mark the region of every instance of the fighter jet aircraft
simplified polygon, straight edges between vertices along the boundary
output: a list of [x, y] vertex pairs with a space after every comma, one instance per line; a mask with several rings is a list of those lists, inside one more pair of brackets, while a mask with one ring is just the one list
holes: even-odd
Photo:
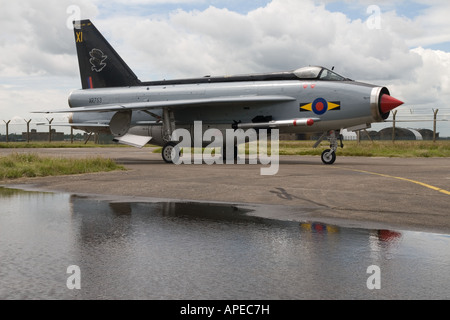
[[[208, 76], [197, 78], [142, 82], [101, 34], [90, 20], [74, 21], [74, 31], [81, 78], [82, 89], [74, 91], [69, 96], [69, 109], [50, 111], [55, 113], [71, 112], [69, 126], [89, 132], [104, 132], [113, 134], [116, 141], [138, 147], [146, 145], [150, 140], [152, 144], [163, 146], [162, 155], [164, 161], [172, 163], [172, 151], [176, 145], [172, 135], [176, 128], [184, 128], [192, 132], [194, 121], [202, 121], [204, 129], [215, 128], [223, 132], [228, 129], [279, 129], [279, 133], [323, 133], [315, 147], [324, 139], [329, 139], [330, 147], [324, 151], [321, 158], [324, 164], [335, 163], [337, 146], [342, 145], [341, 129], [358, 130], [369, 128], [373, 122], [382, 122], [389, 117], [390, 111], [404, 103], [392, 97], [386, 87], [357, 82], [342, 76], [329, 69], [318, 66], [309, 66], [286, 72], [214, 77]], [[226, 154], [223, 147], [222, 154]]]

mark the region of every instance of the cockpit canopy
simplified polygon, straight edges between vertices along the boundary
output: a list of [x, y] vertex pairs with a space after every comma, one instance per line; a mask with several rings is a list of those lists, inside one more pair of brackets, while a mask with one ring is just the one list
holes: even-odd
[[300, 79], [314, 80], [337, 81], [349, 81], [350, 79], [344, 77], [326, 68], [318, 66], [308, 66], [310, 67], [305, 67], [297, 69], [293, 73]]

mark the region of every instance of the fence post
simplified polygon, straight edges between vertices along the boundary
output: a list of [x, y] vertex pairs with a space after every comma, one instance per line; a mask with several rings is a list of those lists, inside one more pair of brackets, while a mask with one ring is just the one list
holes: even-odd
[[51, 123], [52, 123], [54, 119], [53, 118], [49, 120], [50, 119], [46, 118], [49, 123], [49, 142], [50, 144], [52, 140], [51, 137]]
[[394, 110], [393, 113], [393, 123], [392, 138], [392, 142], [396, 141], [395, 140], [395, 134], [396, 122], [396, 118], [397, 110]]
[[4, 119], [3, 121], [6, 125], [6, 141], [8, 144], [9, 140], [9, 124], [11, 121], [12, 120], [5, 121]]
[[436, 126], [437, 120], [437, 114], [439, 110], [440, 109], [436, 109], [435, 111], [434, 109], [434, 117], [433, 134], [433, 142], [436, 142], [436, 138], [437, 134], [436, 135], [437, 124]]
[[26, 121], [27, 127], [27, 143], [31, 142], [30, 141], [30, 123], [32, 120], [33, 119], [28, 120], [28, 121], [24, 119], [25, 123]]

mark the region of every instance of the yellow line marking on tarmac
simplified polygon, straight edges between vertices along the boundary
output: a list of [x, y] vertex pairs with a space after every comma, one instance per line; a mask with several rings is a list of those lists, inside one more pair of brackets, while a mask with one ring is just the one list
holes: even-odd
[[373, 175], [376, 175], [389, 178], [392, 178], [409, 182], [420, 185], [427, 188], [440, 192], [447, 195], [450, 195], [450, 191], [445, 190], [431, 185], [427, 184], [414, 180], [401, 177], [392, 176], [390, 175], [373, 172], [362, 170], [347, 168], [345, 168], [345, 169], [357, 172], [365, 173]]

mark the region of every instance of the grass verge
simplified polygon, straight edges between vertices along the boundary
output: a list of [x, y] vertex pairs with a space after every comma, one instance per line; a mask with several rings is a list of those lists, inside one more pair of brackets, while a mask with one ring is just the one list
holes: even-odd
[[[376, 141], [372, 142], [368, 141], [363, 141], [359, 143], [355, 141], [344, 141], [344, 148], [338, 148], [337, 154], [341, 156], [383, 157], [401, 157], [405, 158], [412, 157], [450, 157], [450, 141], [448, 140], [434, 142], [430, 141]], [[323, 141], [320, 146], [315, 149], [313, 147], [315, 141], [293, 141], [279, 141], [279, 155], [320, 155], [325, 149], [329, 148], [329, 143]], [[152, 152], [157, 153], [161, 153], [162, 148], [157, 148]], [[270, 141], [267, 149], [270, 154]], [[245, 151], [248, 153], [248, 143]]]
[[76, 142], [72, 143], [69, 141], [42, 142], [32, 142], [0, 142], [0, 148], [10, 149], [25, 148], [31, 148], [29, 149], [37, 148], [99, 148], [104, 147], [109, 148], [116, 147], [118, 148], [129, 147], [121, 144], [97, 144], [93, 142], [89, 142], [85, 144], [84, 142]]
[[112, 160], [99, 157], [83, 159], [71, 159], [51, 157], [42, 157], [31, 153], [24, 154], [14, 153], [0, 158], [0, 180], [5, 179], [15, 179], [23, 177], [38, 177], [64, 175], [78, 174], [98, 172], [106, 172], [116, 170], [126, 170], [123, 166], [117, 164]]
[[[355, 141], [344, 141], [344, 148], [338, 148], [337, 153], [341, 156], [353, 156], [376, 157], [401, 157], [405, 158], [414, 157], [450, 157], [450, 141], [439, 141], [435, 142], [429, 141], [376, 141], [372, 142], [368, 141], [363, 141], [359, 143]], [[280, 155], [320, 155], [324, 149], [330, 147], [325, 141], [316, 149], [312, 148], [313, 143], [305, 141], [280, 141]]]

